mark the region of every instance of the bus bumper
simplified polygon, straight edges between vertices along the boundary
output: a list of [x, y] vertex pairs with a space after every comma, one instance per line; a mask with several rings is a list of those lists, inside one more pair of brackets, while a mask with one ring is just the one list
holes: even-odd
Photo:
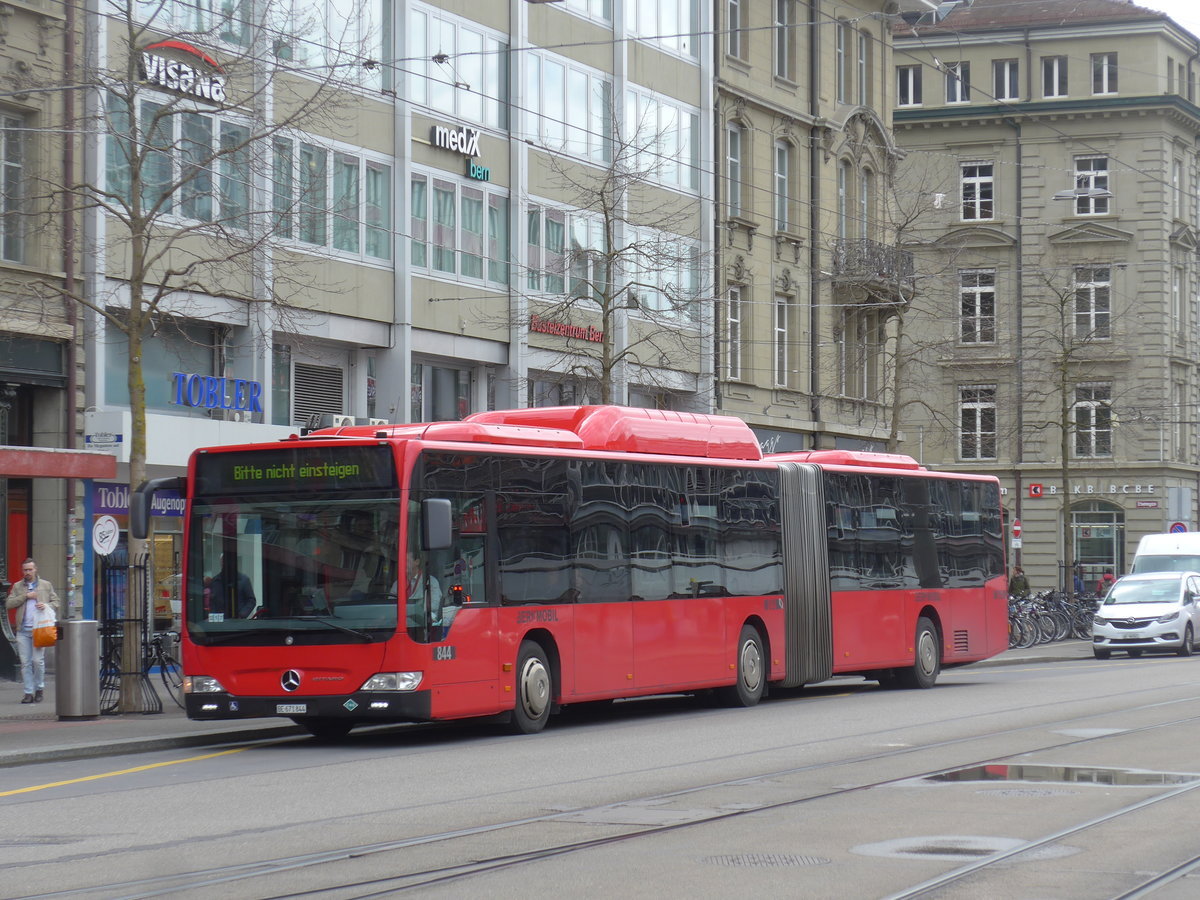
[[347, 695], [268, 697], [244, 697], [221, 693], [189, 694], [184, 698], [188, 719], [209, 720], [272, 717], [314, 717], [348, 719], [365, 722], [376, 721], [430, 721], [431, 699], [429, 691], [409, 692], [358, 692]]

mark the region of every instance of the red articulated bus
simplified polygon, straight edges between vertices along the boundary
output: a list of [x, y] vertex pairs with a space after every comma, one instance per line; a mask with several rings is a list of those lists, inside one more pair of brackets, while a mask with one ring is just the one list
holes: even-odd
[[355, 725], [505, 715], [516, 732], [537, 733], [560, 706], [577, 702], [668, 693], [716, 691], [734, 705], [754, 706], [770, 685], [800, 686], [851, 673], [899, 686], [931, 687], [941, 669], [987, 658], [1007, 648], [1007, 601], [998, 482], [995, 478], [930, 472], [906, 456], [837, 451], [763, 455], [752, 431], [736, 418], [607, 406], [582, 406], [479, 413], [455, 422], [331, 428], [267, 444], [208, 448], [192, 454], [187, 478], [147, 481], [131, 502], [131, 531], [144, 535], [153, 491], [167, 487], [186, 490], [183, 656], [187, 713], [195, 719], [285, 716], [321, 736], [343, 735]]

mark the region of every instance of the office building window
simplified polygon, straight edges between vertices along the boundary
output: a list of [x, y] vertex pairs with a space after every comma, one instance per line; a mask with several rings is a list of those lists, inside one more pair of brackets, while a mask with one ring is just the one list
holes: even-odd
[[[508, 65], [508, 45], [502, 35], [485, 31], [478, 24], [456, 18], [434, 8], [414, 6], [409, 15], [408, 58], [404, 63], [412, 101], [418, 105], [430, 107], [440, 116], [451, 116], [465, 121], [503, 130], [509, 126]], [[434, 62], [435, 57], [446, 62]]]
[[774, 74], [778, 78], [790, 81], [795, 81], [795, 55], [796, 41], [795, 0], [775, 0], [774, 9]]
[[965, 344], [995, 343], [996, 338], [996, 297], [995, 292], [996, 274], [994, 269], [960, 270], [960, 341]]
[[1068, 58], [1064, 56], [1042, 57], [1043, 98], [1056, 98], [1068, 96], [1067, 68]]
[[784, 141], [776, 141], [774, 147], [774, 197], [775, 227], [777, 232], [788, 232], [791, 225], [790, 207], [792, 194], [791, 187], [791, 145]]
[[[202, 376], [217, 376], [225, 373], [217, 371], [217, 350], [219, 339], [215, 328], [207, 324], [194, 321], [170, 319], [160, 321], [152, 340], [143, 340], [141, 362], [145, 385], [147, 408], [190, 416], [207, 416], [209, 410], [179, 403], [178, 385], [172, 374], [179, 372]], [[115, 325], [106, 326], [104, 341], [104, 405], [128, 407], [130, 401], [128, 385], [129, 343], [127, 334]]]
[[565, 294], [566, 250], [566, 211], [532, 205], [527, 209], [527, 240], [526, 247], [527, 287], [532, 290], [555, 294]]
[[870, 102], [871, 87], [872, 83], [871, 74], [871, 38], [867, 33], [859, 31], [857, 35], [857, 101], [859, 105], [868, 106]]
[[742, 197], [744, 175], [742, 166], [744, 135], [742, 127], [737, 124], [729, 124], [726, 130], [726, 156], [727, 202], [729, 216], [741, 216], [745, 214]]
[[945, 64], [946, 103], [968, 103], [970, 99], [970, 62], [953, 62]]
[[1074, 269], [1075, 323], [1075, 337], [1080, 340], [1106, 340], [1111, 338], [1111, 269], [1106, 266], [1079, 266]]
[[24, 248], [22, 215], [25, 211], [24, 199], [26, 128], [24, 120], [13, 116], [2, 116], [0, 120], [0, 164], [3, 168], [2, 181], [3, 196], [0, 200], [0, 255], [4, 260], [22, 261]]
[[430, 176], [423, 173], [413, 173], [410, 189], [410, 259], [412, 266], [477, 281], [507, 284], [509, 276], [508, 197], [499, 192], [479, 187], [477, 182], [463, 184]]
[[1019, 100], [1019, 65], [1017, 60], [1013, 59], [993, 60], [993, 92], [996, 100], [1003, 101]]
[[970, 385], [959, 387], [959, 455], [962, 460], [995, 459], [997, 450], [997, 389], [995, 385]]
[[745, 35], [743, 31], [743, 0], [727, 0], [726, 9], [726, 19], [727, 39], [726, 50], [728, 55], [737, 59], [745, 59]]
[[[364, 158], [358, 153], [328, 148], [309, 142], [278, 138], [272, 144], [272, 199], [274, 206], [276, 233], [309, 245], [329, 247], [342, 253], [380, 260], [391, 259], [391, 167], [381, 162]], [[245, 190], [245, 178], [237, 176], [222, 171], [222, 208], [226, 207], [238, 189]], [[243, 195], [238, 203], [247, 203]]]
[[728, 289], [726, 322], [727, 342], [727, 356], [726, 375], [729, 380], [740, 380], [743, 375], [743, 293], [745, 289], [741, 286], [732, 286]]
[[1103, 195], [1110, 191], [1108, 156], [1083, 156], [1075, 158], [1075, 184], [1078, 194], [1075, 199], [1075, 211], [1077, 215], [1106, 215], [1109, 211], [1109, 196]]
[[565, 7], [572, 11], [585, 16], [610, 23], [612, 19], [612, 0], [566, 0]]
[[788, 387], [790, 379], [789, 351], [790, 337], [790, 314], [791, 302], [789, 297], [785, 295], [776, 295], [774, 301], [774, 382], [776, 387]]
[[1118, 77], [1117, 56], [1115, 52], [1091, 54], [1092, 87], [1092, 94], [1115, 94], [1118, 90]]
[[835, 27], [835, 98], [838, 103], [848, 103], [851, 76], [850, 65], [851, 44], [853, 31], [851, 25], [844, 21], [839, 21]]
[[1079, 457], [1106, 457], [1112, 455], [1112, 428], [1111, 385], [1106, 383], [1080, 385], [1076, 387], [1074, 408], [1075, 454]]
[[626, 127], [634, 131], [632, 138], [634, 143], [633, 164], [637, 172], [662, 185], [698, 191], [700, 182], [700, 118], [698, 109], [640, 88], [629, 88], [626, 93]]
[[625, 0], [625, 27], [630, 33], [667, 51], [688, 58], [697, 59], [699, 51], [699, 0]]
[[897, 66], [896, 72], [897, 76], [897, 105], [902, 107], [909, 106], [918, 106], [922, 104], [922, 68], [918, 65]]
[[961, 164], [961, 198], [962, 220], [968, 221], [991, 220], [994, 216], [994, 165], [989, 162], [972, 162]]
[[550, 149], [597, 161], [610, 162], [612, 150], [612, 82], [602, 74], [544, 50], [527, 53], [526, 64], [527, 95], [526, 102], [526, 133], [540, 140]]

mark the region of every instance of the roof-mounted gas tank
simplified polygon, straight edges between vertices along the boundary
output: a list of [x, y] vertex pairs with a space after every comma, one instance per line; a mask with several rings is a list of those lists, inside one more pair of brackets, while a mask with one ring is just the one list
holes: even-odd
[[[732, 417], [628, 407], [596, 405], [481, 412], [466, 417], [461, 424], [469, 426], [494, 425], [494, 433], [504, 426], [520, 429], [544, 429], [570, 433], [578, 437], [580, 449], [643, 453], [722, 459], [757, 460], [762, 458], [760, 446], [752, 430], [742, 420]], [[435, 436], [441, 440], [454, 440], [440, 428]], [[452, 430], [452, 423], [446, 423], [446, 431]]]

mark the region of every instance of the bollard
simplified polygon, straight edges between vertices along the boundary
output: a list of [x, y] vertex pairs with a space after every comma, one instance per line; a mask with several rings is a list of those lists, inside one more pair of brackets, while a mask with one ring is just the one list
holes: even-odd
[[99, 646], [98, 621], [70, 619], [59, 621], [60, 639], [56, 648], [56, 712], [60, 720], [97, 718], [99, 714]]

